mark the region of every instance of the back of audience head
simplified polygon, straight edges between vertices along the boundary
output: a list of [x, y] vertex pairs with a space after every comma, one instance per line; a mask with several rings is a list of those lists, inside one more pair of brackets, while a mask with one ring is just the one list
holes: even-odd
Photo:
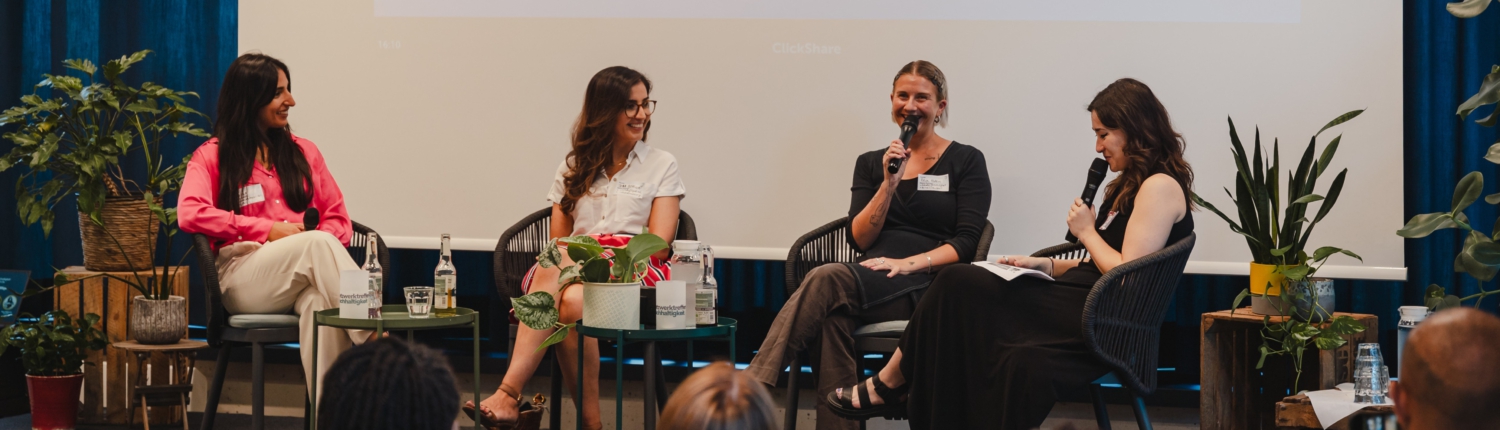
[[663, 411], [659, 428], [666, 430], [757, 430], [777, 428], [774, 405], [764, 386], [745, 373], [737, 371], [726, 362], [716, 362], [694, 373], [677, 388]]
[[1469, 308], [1458, 308], [1435, 313], [1418, 325], [1409, 338], [1402, 355], [1398, 382], [1391, 383], [1391, 396], [1401, 429], [1410, 430], [1461, 428], [1500, 428], [1500, 317]]
[[381, 338], [351, 349], [343, 353], [332, 366], [323, 381], [326, 385], [318, 410], [318, 428], [325, 430], [356, 429], [416, 429], [449, 430], [454, 428], [459, 409], [459, 396], [455, 378], [444, 356], [432, 349], [393, 338]]

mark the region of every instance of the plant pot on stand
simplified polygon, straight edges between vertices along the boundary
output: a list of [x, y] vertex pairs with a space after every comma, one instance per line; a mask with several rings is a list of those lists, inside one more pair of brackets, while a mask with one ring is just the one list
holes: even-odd
[[600, 283], [584, 282], [582, 286], [584, 299], [582, 320], [581, 324], [591, 327], [624, 330], [635, 330], [640, 328], [641, 282], [623, 283]]
[[150, 299], [142, 295], [133, 297], [129, 322], [130, 337], [139, 343], [149, 345], [164, 345], [178, 343], [185, 335], [187, 330], [186, 299], [181, 296], [172, 295], [165, 299]]
[[1280, 298], [1287, 281], [1285, 276], [1275, 272], [1275, 265], [1262, 264], [1250, 262], [1250, 282], [1249, 286], [1252, 311], [1262, 315], [1279, 316], [1286, 314], [1282, 311], [1289, 307]]
[[1326, 278], [1307, 278], [1300, 281], [1288, 282], [1282, 301], [1287, 304], [1293, 319], [1304, 322], [1319, 323], [1326, 322], [1331, 318], [1335, 305], [1334, 283], [1332, 279]]
[[104, 225], [97, 224], [84, 212], [78, 213], [84, 258], [84, 265], [89, 271], [112, 272], [146, 270], [152, 267], [152, 251], [160, 224], [141, 194], [106, 198], [100, 209], [100, 219]]

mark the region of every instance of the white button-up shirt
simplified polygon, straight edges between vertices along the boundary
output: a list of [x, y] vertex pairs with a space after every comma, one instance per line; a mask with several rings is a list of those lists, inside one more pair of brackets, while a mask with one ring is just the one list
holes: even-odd
[[[686, 191], [680, 177], [675, 157], [667, 152], [655, 149], [643, 142], [638, 142], [627, 157], [626, 166], [611, 178], [602, 170], [594, 178], [587, 193], [576, 202], [572, 215], [574, 223], [570, 235], [595, 234], [640, 234], [648, 225], [653, 200], [658, 197], [679, 196], [685, 198]], [[564, 176], [569, 170], [570, 158], [560, 163], [546, 200], [559, 205], [565, 193]]]

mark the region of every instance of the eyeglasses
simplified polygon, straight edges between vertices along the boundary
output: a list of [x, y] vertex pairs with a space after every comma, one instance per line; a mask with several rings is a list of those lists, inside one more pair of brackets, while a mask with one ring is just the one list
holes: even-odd
[[634, 116], [638, 114], [640, 110], [644, 108], [647, 115], [653, 114], [657, 104], [657, 100], [653, 100], [647, 99], [638, 104], [634, 102], [626, 101], [625, 112], [628, 116]]

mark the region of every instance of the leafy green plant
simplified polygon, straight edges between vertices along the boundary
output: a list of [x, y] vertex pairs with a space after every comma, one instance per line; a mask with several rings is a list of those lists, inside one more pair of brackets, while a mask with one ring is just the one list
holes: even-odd
[[[182, 134], [201, 137], [210, 135], [192, 122], [193, 117], [207, 117], [186, 105], [185, 97], [198, 97], [194, 92], [176, 91], [148, 82], [132, 88], [121, 76], [152, 51], [144, 50], [105, 63], [102, 69], [87, 59], [64, 60], [65, 68], [83, 73], [86, 80], [74, 76], [45, 74], [35, 89], [49, 87], [60, 95], [49, 99], [37, 93], [21, 97], [22, 105], [0, 112], [0, 126], [18, 124], [19, 130], [2, 135], [16, 145], [10, 152], [0, 157], [0, 172], [22, 165], [29, 169], [17, 181], [18, 212], [25, 225], [41, 224], [44, 234], [49, 234], [55, 217], [55, 206], [70, 194], [77, 193], [78, 210], [95, 223], [104, 227], [100, 214], [105, 198], [135, 196], [142, 198], [168, 238], [165, 255], [171, 255], [171, 239], [178, 233], [176, 208], [163, 207], [162, 197], [180, 189], [190, 155], [174, 166], [162, 157], [161, 139]], [[150, 299], [165, 299], [172, 293], [175, 270], [168, 268], [131, 276], [98, 275], [120, 280]], [[124, 174], [127, 167], [144, 169], [145, 184], [134, 182]], [[121, 158], [140, 150], [143, 166], [122, 166]], [[114, 234], [107, 227], [103, 230], [132, 266], [137, 267]], [[143, 239], [150, 242], [148, 260], [157, 261], [156, 236]], [[61, 272], [54, 274], [57, 286], [89, 277], [71, 279]], [[28, 291], [28, 295], [46, 292]]]
[[[566, 255], [574, 264], [562, 268], [559, 277], [559, 295], [569, 287], [579, 282], [598, 283], [632, 283], [640, 281], [641, 274], [646, 272], [650, 256], [668, 246], [666, 240], [648, 232], [633, 237], [625, 247], [602, 246], [595, 238], [585, 235], [562, 238], [556, 241], [566, 245]], [[563, 324], [559, 322], [560, 314], [553, 295], [544, 291], [537, 291], [511, 300], [517, 319], [534, 330], [556, 329], [536, 350], [540, 351], [564, 340], [575, 323]], [[563, 251], [556, 246], [546, 246], [538, 257], [538, 264], [544, 268], [559, 267], [564, 263]]]
[[[1447, 293], [1445, 288], [1436, 284], [1429, 285], [1424, 295], [1424, 306], [1437, 310], [1461, 306], [1463, 302], [1473, 300], [1476, 308], [1480, 307], [1487, 296], [1500, 293], [1500, 289], [1485, 290], [1485, 283], [1493, 279], [1500, 268], [1500, 231], [1499, 219], [1489, 235], [1474, 229], [1464, 211], [1477, 201], [1483, 189], [1484, 181], [1482, 172], [1474, 171], [1462, 178], [1455, 188], [1450, 211], [1415, 215], [1397, 234], [1405, 238], [1423, 238], [1438, 230], [1454, 228], [1463, 230], [1465, 240], [1454, 261], [1454, 271], [1467, 274], [1479, 281], [1480, 293], [1461, 297]], [[1459, 106], [1456, 113], [1460, 120], [1471, 116], [1477, 108], [1500, 102], [1500, 65], [1493, 65], [1477, 92]], [[1491, 0], [1466, 0], [1447, 4], [1446, 9], [1454, 16], [1460, 18], [1472, 18], [1484, 12]], [[1486, 127], [1494, 127], [1500, 119], [1500, 108], [1474, 122]], [[1484, 159], [1500, 165], [1500, 141], [1489, 146]], [[1500, 193], [1484, 196], [1485, 203], [1500, 204]]]
[[[81, 72], [87, 80], [74, 76], [45, 74], [34, 90], [50, 86], [55, 97], [47, 98], [35, 93], [21, 97], [22, 104], [0, 112], [0, 126], [16, 124], [20, 129], [2, 135], [16, 146], [0, 158], [0, 173], [17, 166], [28, 167], [17, 181], [18, 212], [25, 225], [41, 224], [44, 233], [49, 234], [55, 217], [55, 206], [67, 196], [76, 193], [79, 211], [101, 226], [100, 210], [107, 197], [141, 196], [161, 222], [175, 227], [175, 209], [164, 208], [159, 199], [180, 188], [188, 158], [174, 165], [164, 160], [159, 146], [163, 137], [184, 134], [207, 138], [209, 134], [194, 124], [191, 117], [207, 117], [186, 105], [185, 97], [197, 97], [197, 93], [172, 90], [150, 82], [135, 87], [124, 82], [122, 75], [133, 65], [144, 60], [151, 51], [144, 50], [105, 63], [102, 69], [88, 59], [70, 59], [63, 62], [67, 69]], [[131, 166], [145, 171], [145, 183], [139, 183], [127, 177], [120, 159], [137, 150], [142, 151], [143, 166]]]
[[79, 320], [74, 320], [65, 311], [57, 310], [45, 314], [35, 322], [30, 322], [30, 314], [22, 314], [20, 322], [0, 330], [0, 356], [11, 347], [20, 348], [22, 364], [30, 376], [65, 376], [79, 373], [90, 351], [102, 350], [107, 344], [105, 333], [94, 327], [101, 319], [98, 314], [88, 313]]
[[1340, 315], [1324, 321], [1323, 314], [1317, 311], [1323, 309], [1313, 301], [1315, 309], [1310, 319], [1315, 321], [1300, 321], [1291, 317], [1278, 317], [1282, 320], [1273, 324], [1270, 316], [1263, 316], [1263, 328], [1260, 333], [1263, 341], [1259, 348], [1260, 356], [1255, 369], [1263, 369], [1267, 357], [1281, 355], [1289, 356], [1294, 369], [1293, 392], [1299, 392], [1301, 375], [1303, 370], [1303, 357], [1310, 346], [1324, 351], [1335, 349], [1346, 344], [1345, 336], [1363, 332], [1366, 328], [1348, 315]]
[[[1288, 171], [1284, 213], [1280, 171], [1279, 141], [1274, 141], [1269, 158], [1263, 153], [1258, 127], [1255, 134], [1253, 158], [1248, 158], [1231, 118], [1229, 119], [1231, 148], [1236, 164], [1235, 193], [1225, 190], [1235, 204], [1238, 222], [1195, 193], [1191, 196], [1194, 202], [1220, 216], [1234, 232], [1245, 237], [1255, 263], [1277, 266], [1275, 272], [1285, 274], [1288, 279], [1302, 280], [1311, 272], [1309, 261], [1320, 262], [1337, 252], [1358, 258], [1354, 253], [1335, 247], [1318, 248], [1311, 257], [1304, 250], [1314, 228], [1329, 212], [1337, 201], [1344, 185], [1347, 169], [1339, 172], [1323, 195], [1315, 194], [1315, 189], [1337, 150], [1342, 136], [1334, 137], [1315, 160], [1314, 155], [1318, 134], [1357, 117], [1364, 110], [1354, 110], [1339, 116], [1329, 122], [1312, 137], [1295, 171]], [[1320, 202], [1313, 220], [1306, 217], [1310, 203]]]

